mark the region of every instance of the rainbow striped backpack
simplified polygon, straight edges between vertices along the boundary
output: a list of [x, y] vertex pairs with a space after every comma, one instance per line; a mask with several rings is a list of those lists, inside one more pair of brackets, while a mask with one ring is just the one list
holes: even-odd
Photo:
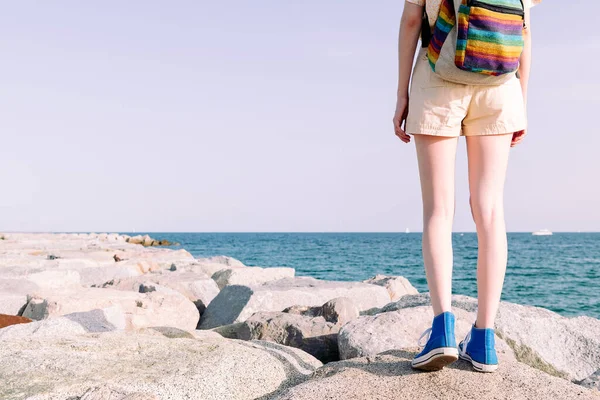
[[[524, 27], [524, 5], [522, 0], [443, 0], [438, 18], [433, 31], [428, 33], [428, 43], [423, 40], [424, 47], [428, 45], [427, 56], [433, 71], [445, 80], [464, 84], [483, 85], [499, 85], [514, 77], [519, 65], [519, 60], [524, 47], [523, 31]], [[429, 23], [424, 23], [424, 28], [429, 29]]]

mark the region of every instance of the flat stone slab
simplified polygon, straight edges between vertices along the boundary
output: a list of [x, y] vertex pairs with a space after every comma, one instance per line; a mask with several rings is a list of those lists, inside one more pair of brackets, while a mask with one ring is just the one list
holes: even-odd
[[[157, 398], [162, 399], [249, 400], [259, 398], [281, 388], [301, 382], [322, 364], [311, 356], [297, 349], [262, 341], [244, 341], [225, 339], [212, 332], [202, 332], [191, 336], [158, 328], [137, 332], [117, 332], [32, 336], [0, 340], [0, 398], [13, 400], [42, 399], [90, 398], [97, 399], [136, 399]], [[123, 397], [134, 395], [147, 397]]]
[[554, 399], [567, 400], [599, 400], [597, 393], [559, 378], [554, 377], [516, 361], [500, 360], [500, 367], [495, 373], [487, 374], [474, 372], [470, 364], [461, 360], [448, 366], [441, 371], [428, 373], [413, 370], [410, 365], [410, 360], [418, 353], [416, 349], [404, 351], [394, 350], [378, 355], [331, 363], [319, 369], [305, 382], [291, 388], [281, 390], [279, 394], [270, 398], [274, 400], [310, 400], [317, 399], [340, 400], [363, 400], [368, 399], [387, 400], [478, 399], [513, 400]]

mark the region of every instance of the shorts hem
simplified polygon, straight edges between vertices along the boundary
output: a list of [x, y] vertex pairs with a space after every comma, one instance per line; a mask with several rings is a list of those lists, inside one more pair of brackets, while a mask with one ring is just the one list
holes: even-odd
[[483, 136], [498, 135], [509, 134], [521, 131], [527, 129], [527, 123], [522, 123], [518, 124], [502, 124], [471, 126], [467, 127], [463, 127], [463, 136]]
[[419, 127], [406, 130], [407, 134], [412, 135], [426, 135], [433, 136], [452, 137], [456, 137], [460, 136], [460, 131], [454, 130], [434, 128], [430, 128], [421, 126]]

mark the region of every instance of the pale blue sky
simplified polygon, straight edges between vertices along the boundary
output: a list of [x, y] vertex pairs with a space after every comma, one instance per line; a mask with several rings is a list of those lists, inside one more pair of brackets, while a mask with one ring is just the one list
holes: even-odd
[[[414, 144], [404, 145], [394, 136], [391, 121], [395, 103], [397, 30], [404, 1], [313, 0], [301, 1], [24, 1], [4, 2], [0, 19], [0, 184], [0, 230], [71, 231], [155, 231], [397, 231], [421, 229], [421, 204]], [[600, 230], [599, 135], [600, 78], [596, 73], [600, 49], [600, 34], [585, 18], [600, 12], [600, 3], [572, 0], [567, 4], [547, 0], [533, 9], [534, 63], [529, 104], [530, 132], [525, 142], [512, 151], [505, 196], [508, 230], [517, 231], [547, 228], [558, 231]], [[474, 230], [469, 211], [464, 142], [462, 138], [457, 162], [456, 231]]]

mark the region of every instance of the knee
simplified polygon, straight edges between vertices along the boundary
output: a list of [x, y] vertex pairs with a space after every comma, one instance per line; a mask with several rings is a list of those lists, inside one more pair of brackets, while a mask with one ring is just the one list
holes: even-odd
[[502, 199], [480, 199], [471, 197], [469, 199], [470, 208], [473, 220], [478, 228], [485, 228], [493, 225], [499, 222], [503, 221], [504, 216], [503, 213], [503, 206]]
[[433, 221], [443, 223], [452, 223], [454, 217], [455, 211], [455, 206], [453, 202], [435, 202], [428, 206], [424, 207], [424, 214], [425, 220], [429, 221]]

